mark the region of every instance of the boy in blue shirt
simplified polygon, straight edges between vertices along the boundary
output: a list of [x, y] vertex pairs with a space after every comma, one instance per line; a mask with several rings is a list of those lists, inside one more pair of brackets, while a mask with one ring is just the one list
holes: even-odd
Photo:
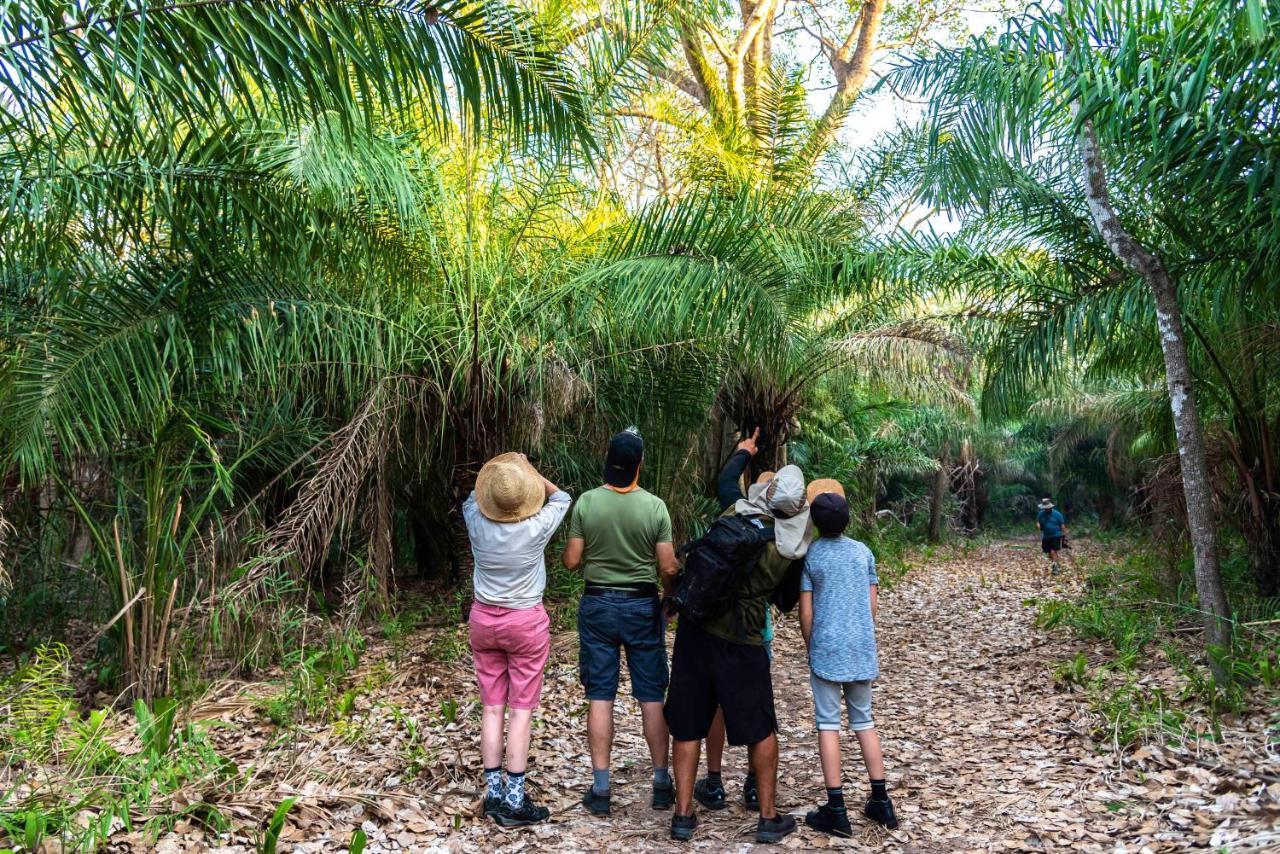
[[846, 498], [834, 492], [825, 492], [813, 498], [810, 513], [820, 537], [813, 542], [806, 556], [799, 604], [801, 628], [808, 649], [822, 766], [828, 802], [805, 816], [806, 824], [815, 829], [848, 838], [852, 833], [843, 793], [840, 745], [841, 700], [847, 708], [850, 728], [857, 738], [870, 779], [871, 794], [862, 812], [869, 818], [891, 829], [899, 824], [887, 793], [881, 745], [871, 714], [871, 683], [879, 674], [874, 632], [878, 583], [874, 555], [865, 544], [842, 536], [850, 518]]
[[1049, 558], [1051, 562], [1051, 574], [1056, 575], [1059, 570], [1059, 554], [1063, 547], [1067, 531], [1063, 514], [1057, 510], [1049, 497], [1045, 497], [1038, 505], [1037, 526], [1041, 533], [1042, 543], [1042, 550]]

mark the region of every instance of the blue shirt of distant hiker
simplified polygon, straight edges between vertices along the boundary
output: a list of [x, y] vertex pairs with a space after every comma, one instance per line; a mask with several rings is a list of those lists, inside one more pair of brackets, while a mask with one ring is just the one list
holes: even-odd
[[1056, 509], [1047, 509], [1039, 511], [1037, 519], [1041, 527], [1042, 541], [1062, 537], [1065, 521], [1064, 516]]
[[801, 591], [813, 593], [813, 623], [809, 657], [811, 670], [819, 677], [830, 682], [849, 682], [875, 679], [878, 675], [878, 662], [869, 588], [878, 584], [875, 556], [864, 543], [843, 537], [817, 537], [808, 549], [801, 581]]

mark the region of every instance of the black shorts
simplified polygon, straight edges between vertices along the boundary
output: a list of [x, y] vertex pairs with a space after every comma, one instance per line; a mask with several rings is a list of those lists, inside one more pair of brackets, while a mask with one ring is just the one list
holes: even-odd
[[1058, 537], [1042, 538], [1042, 551], [1047, 554], [1051, 552], [1062, 551], [1063, 537], [1059, 536]]
[[697, 741], [706, 737], [718, 706], [723, 709], [728, 743], [732, 745], [753, 745], [777, 731], [768, 654], [763, 646], [733, 643], [712, 635], [690, 622], [681, 619], [677, 629], [672, 660], [671, 680], [664, 711], [672, 738], [678, 741]]

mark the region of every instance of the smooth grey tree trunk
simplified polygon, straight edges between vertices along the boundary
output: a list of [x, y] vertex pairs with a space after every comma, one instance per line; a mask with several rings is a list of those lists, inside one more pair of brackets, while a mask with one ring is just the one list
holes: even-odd
[[[1196, 589], [1205, 621], [1207, 644], [1226, 648], [1230, 647], [1231, 625], [1228, 605], [1220, 576], [1213, 511], [1213, 496], [1202, 429], [1198, 415], [1175, 281], [1160, 257], [1146, 249], [1124, 228], [1110, 200], [1105, 168], [1092, 124], [1086, 121], [1079, 130], [1078, 147], [1083, 162], [1087, 205], [1096, 228], [1113, 254], [1147, 282], [1155, 301], [1160, 338], [1165, 362], [1167, 386], [1177, 439], [1189, 532], [1193, 548]], [[1218, 678], [1225, 677], [1210, 656], [1211, 667]]]
[[928, 533], [928, 542], [935, 544], [941, 541], [943, 510], [946, 500], [950, 479], [950, 467], [944, 454], [938, 459], [938, 469], [935, 474], [931, 498], [930, 515]]

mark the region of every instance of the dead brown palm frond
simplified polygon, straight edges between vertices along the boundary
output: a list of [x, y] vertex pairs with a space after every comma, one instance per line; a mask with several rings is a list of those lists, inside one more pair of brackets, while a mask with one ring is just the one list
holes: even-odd
[[3, 505], [0, 505], [0, 598], [4, 597], [12, 586], [12, 582], [6, 568], [6, 553], [9, 539], [16, 531], [10, 522], [5, 518]]
[[819, 369], [828, 373], [847, 368], [875, 378], [877, 383], [894, 391], [909, 390], [912, 396], [972, 414], [975, 410], [975, 404], [969, 392], [971, 382], [972, 354], [965, 342], [940, 325], [926, 320], [911, 319], [849, 334], [833, 343], [828, 354], [821, 359]]
[[377, 382], [350, 421], [330, 436], [313, 473], [303, 484], [281, 520], [267, 532], [258, 558], [250, 569], [224, 591], [222, 596], [231, 598], [249, 593], [259, 585], [273, 566], [286, 562], [305, 567], [313, 566], [327, 553], [337, 527], [358, 501], [371, 475], [393, 449], [395, 415], [402, 401], [401, 389], [392, 379]]

